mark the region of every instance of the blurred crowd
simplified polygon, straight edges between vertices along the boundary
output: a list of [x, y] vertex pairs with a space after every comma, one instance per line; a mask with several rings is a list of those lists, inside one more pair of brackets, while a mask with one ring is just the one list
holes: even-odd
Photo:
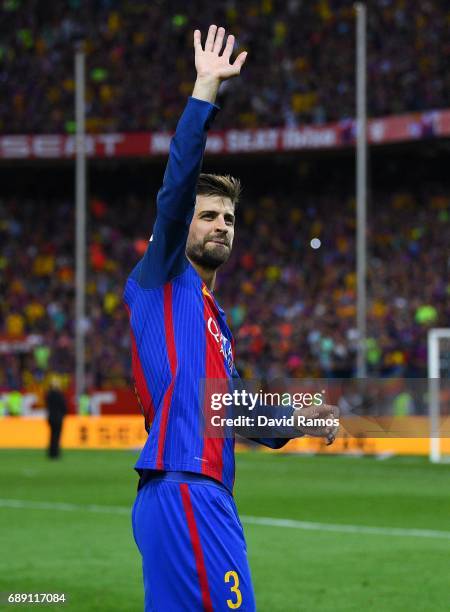
[[[0, 133], [70, 133], [74, 131], [74, 49], [83, 41], [87, 56], [87, 129], [91, 132], [172, 130], [192, 89], [194, 73], [191, 31], [198, 26], [205, 34], [209, 23], [223, 24], [237, 36], [237, 49], [249, 49], [244, 86], [238, 80], [223, 83], [219, 103], [227, 102], [215, 128], [243, 128], [320, 123], [348, 118], [355, 115], [355, 19], [353, 3], [345, 0], [249, 0], [245, 3], [229, 0], [218, 2], [169, 0], [60, 0], [56, 3], [36, 0], [3, 0], [0, 7], [0, 80], [2, 87], [0, 106]], [[450, 21], [450, 5], [444, 0], [374, 0], [368, 3], [368, 69], [369, 113], [374, 116], [450, 106], [450, 40], [448, 36]]]
[[[351, 376], [354, 372], [357, 335], [355, 328], [355, 215], [353, 199], [329, 195], [287, 196], [275, 191], [263, 197], [246, 197], [238, 209], [234, 255], [218, 276], [216, 295], [227, 313], [229, 324], [235, 337], [237, 367], [244, 377]], [[450, 232], [450, 193], [398, 193], [374, 194], [370, 208], [368, 276], [368, 326], [367, 355], [370, 374], [389, 376], [426, 376], [426, 340], [428, 327], [450, 325], [450, 285], [448, 239]], [[69, 377], [74, 368], [74, 206], [69, 200], [9, 198], [0, 200], [0, 292], [8, 298], [0, 302], [0, 339], [12, 342], [25, 336], [38, 338], [35, 347], [26, 352], [2, 354], [0, 388], [32, 388], [46, 381], [54, 373]], [[125, 200], [92, 198], [89, 204], [87, 303], [86, 333], [88, 386], [98, 388], [130, 386], [130, 339], [127, 315], [121, 299], [126, 278], [148, 245], [154, 206], [132, 195]], [[149, 219], [145, 228], [142, 219]]]

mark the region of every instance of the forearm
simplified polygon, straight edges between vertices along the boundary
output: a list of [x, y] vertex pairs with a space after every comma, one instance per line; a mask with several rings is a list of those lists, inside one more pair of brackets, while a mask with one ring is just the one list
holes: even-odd
[[246, 438], [252, 441], [272, 449], [277, 450], [284, 447], [292, 438], [263, 438], [260, 437], [256, 438]]
[[190, 216], [194, 210], [196, 191], [196, 186], [201, 168], [206, 140], [207, 131], [218, 109], [206, 101], [191, 97], [179, 121], [176, 132], [171, 142], [169, 156], [162, 187], [158, 194], [157, 203], [158, 213], [162, 213], [172, 219], [185, 222], [190, 222]]
[[[235, 426], [234, 432], [245, 438], [249, 439], [274, 449], [283, 447], [290, 439], [305, 435], [296, 428], [292, 418], [295, 414], [295, 410], [292, 406], [274, 405], [267, 405], [253, 400], [252, 398], [251, 403], [253, 404], [251, 410], [241, 402], [233, 404], [232, 411], [235, 418], [235, 423], [241, 422], [235, 417], [251, 417], [250, 425]], [[245, 397], [247, 402], [250, 400], [245, 381], [241, 379], [235, 367], [234, 368], [230, 382], [233, 395], [236, 391], [238, 396]]]
[[[233, 405], [233, 413], [235, 424], [235, 433], [247, 438], [252, 439], [272, 448], [277, 448], [285, 444], [287, 440], [305, 435], [295, 426], [294, 416], [296, 411], [290, 406], [272, 406], [260, 404], [256, 404], [251, 410], [240, 406]], [[271, 443], [267, 443], [269, 439]]]
[[293, 417], [295, 413], [294, 407], [288, 406], [273, 406], [258, 404], [251, 410], [251, 415], [257, 425], [256, 429], [258, 438], [289, 439], [296, 437], [300, 437], [303, 435], [295, 426]]
[[207, 77], [197, 76], [192, 95], [193, 98], [215, 104], [216, 99], [220, 83], [219, 79], [212, 77]]
[[249, 432], [248, 428], [244, 428], [235, 432], [253, 441], [273, 449], [279, 449], [286, 445], [288, 441], [294, 438], [304, 436], [297, 428], [290, 423], [295, 412], [293, 408], [289, 406], [267, 406], [259, 405], [252, 411], [252, 415], [256, 423], [262, 420], [265, 424], [266, 420], [269, 424], [253, 428]]

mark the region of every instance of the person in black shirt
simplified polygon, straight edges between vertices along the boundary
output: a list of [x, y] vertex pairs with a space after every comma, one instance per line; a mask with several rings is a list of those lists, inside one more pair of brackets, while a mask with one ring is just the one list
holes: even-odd
[[60, 439], [64, 417], [67, 412], [67, 404], [64, 396], [60, 388], [60, 381], [56, 376], [51, 379], [50, 387], [46, 395], [46, 403], [48, 414], [48, 420], [50, 427], [50, 438], [48, 452], [49, 458], [56, 459], [60, 457]]

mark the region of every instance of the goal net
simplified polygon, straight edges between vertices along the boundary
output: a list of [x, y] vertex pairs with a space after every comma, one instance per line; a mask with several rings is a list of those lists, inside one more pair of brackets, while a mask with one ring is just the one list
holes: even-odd
[[448, 435], [448, 427], [443, 427], [444, 421], [450, 419], [450, 329], [436, 328], [428, 331], [428, 363], [429, 397], [430, 439], [430, 448], [429, 455], [432, 462], [450, 461], [450, 456], [448, 448], [450, 444], [450, 440], [443, 437]]

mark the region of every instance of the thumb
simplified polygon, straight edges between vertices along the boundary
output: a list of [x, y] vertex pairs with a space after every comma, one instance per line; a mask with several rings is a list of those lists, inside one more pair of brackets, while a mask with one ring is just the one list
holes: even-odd
[[234, 67], [239, 73], [246, 60], [248, 54], [249, 53], [245, 51], [241, 53], [237, 56], [237, 57], [232, 65], [233, 69]]

